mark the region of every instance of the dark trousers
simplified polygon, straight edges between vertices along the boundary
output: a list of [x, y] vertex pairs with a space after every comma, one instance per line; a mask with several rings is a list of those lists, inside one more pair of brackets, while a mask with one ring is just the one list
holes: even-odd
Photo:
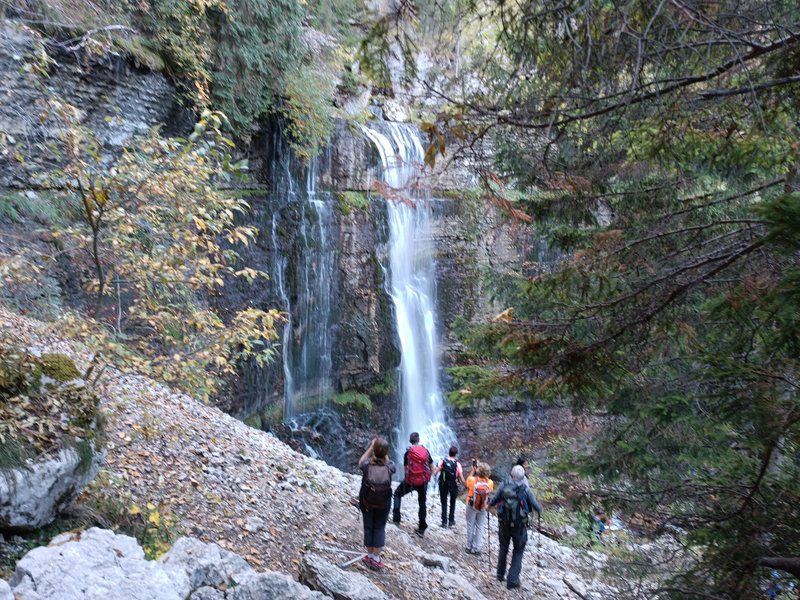
[[[450, 526], [454, 524], [454, 518], [455, 506], [458, 490], [457, 485], [451, 485], [446, 483], [439, 486], [439, 490], [440, 494], [442, 511], [442, 526], [446, 525], [449, 522]], [[447, 507], [448, 502], [448, 496], [449, 498], [449, 521]]]
[[419, 509], [419, 529], [424, 531], [427, 527], [426, 520], [426, 485], [411, 486], [404, 479], [397, 487], [393, 495], [393, 523], [399, 523], [401, 519], [401, 498], [412, 491], [416, 491], [418, 495]]
[[362, 510], [364, 533], [364, 545], [367, 547], [381, 548], [385, 546], [385, 527], [388, 519], [389, 508], [387, 505], [386, 509], [380, 510], [376, 509]]
[[513, 550], [511, 562], [507, 578], [507, 585], [513, 587], [519, 585], [519, 578], [521, 570], [523, 553], [527, 542], [527, 528], [524, 526], [512, 527], [510, 523], [505, 523], [502, 519], [498, 519], [499, 549], [497, 571], [497, 576], [499, 580], [505, 576], [507, 556], [510, 542], [513, 542]]

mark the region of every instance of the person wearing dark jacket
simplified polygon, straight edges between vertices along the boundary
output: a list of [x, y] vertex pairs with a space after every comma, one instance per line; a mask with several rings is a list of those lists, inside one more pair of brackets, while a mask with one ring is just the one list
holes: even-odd
[[[371, 570], [381, 570], [384, 566], [380, 556], [382, 550], [385, 544], [385, 529], [391, 504], [391, 479], [396, 470], [395, 463], [388, 458], [389, 446], [388, 442], [384, 437], [376, 436], [359, 460], [359, 468], [362, 472], [362, 484], [359, 496], [359, 505], [362, 512], [364, 533], [364, 544], [367, 549], [367, 555], [362, 559]], [[367, 486], [371, 480], [387, 483], [389, 487], [385, 506], [378, 505], [369, 505], [367, 495]], [[379, 477], [375, 474], [377, 470]]]
[[502, 582], [506, 579], [506, 566], [509, 544], [513, 541], [513, 550], [511, 562], [507, 577], [507, 589], [518, 588], [524, 550], [527, 542], [527, 515], [534, 509], [541, 516], [542, 508], [535, 499], [530, 489], [523, 481], [525, 477], [524, 468], [520, 465], [516, 465], [512, 468], [510, 478], [502, 483], [490, 501], [490, 506], [500, 505], [498, 509], [498, 523], [499, 549], [497, 569], [497, 579]]
[[[419, 524], [415, 532], [422, 538], [427, 527], [426, 518], [426, 488], [432, 474], [432, 467], [433, 461], [427, 449], [419, 443], [420, 437], [418, 432], [412, 432], [409, 439], [412, 446], [405, 451], [404, 458], [405, 476], [395, 490], [393, 497], [393, 523], [399, 525], [401, 518], [401, 497], [415, 490], [418, 494], [419, 510]], [[417, 477], [421, 479], [417, 482], [412, 481]], [[422, 480], [423, 476], [420, 471], [424, 473], [424, 481]]]

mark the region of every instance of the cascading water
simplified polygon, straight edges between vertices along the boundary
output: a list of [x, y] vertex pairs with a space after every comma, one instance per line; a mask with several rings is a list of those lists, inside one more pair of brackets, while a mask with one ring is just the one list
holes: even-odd
[[282, 335], [283, 405], [283, 422], [302, 443], [309, 454], [317, 458], [321, 453], [335, 464], [337, 455], [343, 454], [343, 431], [336, 414], [327, 407], [333, 388], [331, 377], [334, 309], [336, 282], [336, 255], [337, 243], [332, 194], [316, 190], [317, 164], [314, 160], [306, 168], [305, 186], [298, 174], [300, 170], [280, 138], [276, 137], [274, 158], [272, 168], [274, 185], [269, 204], [272, 209], [270, 224], [270, 259], [269, 271], [273, 292], [287, 318]]
[[455, 434], [445, 422], [445, 407], [439, 384], [438, 340], [436, 330], [435, 283], [435, 250], [430, 232], [432, 216], [430, 202], [410, 185], [419, 175], [419, 166], [423, 157], [423, 150], [415, 129], [407, 124], [387, 122], [363, 127], [364, 134], [377, 147], [381, 161], [380, 179], [406, 197], [408, 201], [387, 200], [390, 235], [388, 290], [395, 308], [397, 329], [401, 347], [400, 381], [401, 419], [397, 433], [397, 449], [405, 449], [411, 432], [419, 431], [422, 442], [435, 457], [447, 456], [447, 450], [456, 440]]

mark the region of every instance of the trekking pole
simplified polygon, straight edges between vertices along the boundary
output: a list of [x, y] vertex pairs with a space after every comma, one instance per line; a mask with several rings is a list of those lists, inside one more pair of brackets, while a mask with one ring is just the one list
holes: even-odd
[[355, 558], [352, 559], [341, 564], [337, 565], [337, 567], [343, 569], [352, 564], [358, 561], [363, 559], [363, 558], [368, 555], [364, 554], [361, 554]]
[[487, 510], [487, 515], [486, 534], [487, 538], [486, 540], [489, 571], [491, 574], [491, 544], [490, 546], [491, 530], [490, 521], [491, 517], [490, 512], [489, 514]]

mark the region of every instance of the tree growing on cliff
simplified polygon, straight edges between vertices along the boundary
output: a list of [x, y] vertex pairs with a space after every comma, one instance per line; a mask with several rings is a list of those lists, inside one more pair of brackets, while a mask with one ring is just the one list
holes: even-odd
[[48, 112], [43, 118], [58, 134], [47, 144], [50, 170], [42, 174], [43, 182], [66, 191], [74, 201], [81, 219], [57, 232], [59, 243], [80, 265], [88, 255], [92, 275], [84, 278], [95, 299], [92, 315], [99, 328], [77, 323], [79, 331], [94, 340], [96, 350], [129, 366], [154, 375], [205, 399], [219, 388], [221, 377], [232, 372], [238, 359], [252, 358], [260, 363], [274, 357], [278, 312], [249, 308], [224, 318], [213, 311], [203, 299], [223, 286], [226, 277], [258, 278], [266, 273], [237, 265], [236, 244], [248, 244], [257, 234], [253, 226], [239, 224], [236, 218], [249, 208], [243, 200], [219, 188], [220, 184], [240, 172], [246, 163], [232, 163], [230, 151], [233, 144], [222, 135], [223, 115], [206, 111], [187, 140], [165, 138], [156, 130], [132, 137], [118, 155], [106, 150], [94, 132], [81, 124], [76, 109], [61, 98], [48, 97]]
[[535, 218], [540, 232], [566, 256], [548, 275], [493, 273], [494, 292], [510, 306], [509, 318], [483, 324], [464, 334], [477, 357], [502, 363], [503, 368], [462, 370], [464, 398], [505, 387], [525, 397], [567, 402], [574, 410], [604, 416], [601, 432], [566, 465], [593, 482], [592, 494], [686, 528], [693, 559], [653, 593], [678, 598], [751, 598], [759, 596], [772, 567], [800, 576], [800, 459], [800, 311], [800, 217], [799, 185], [800, 11], [796, 2], [641, 2], [629, 1], [552, 2], [529, 1], [473, 4], [469, 19], [483, 23], [471, 55], [482, 85], [459, 97], [452, 86], [435, 90], [451, 103], [428, 128], [435, 140], [447, 132], [476, 152], [478, 138], [492, 139], [498, 170], [523, 194], [516, 206]]

